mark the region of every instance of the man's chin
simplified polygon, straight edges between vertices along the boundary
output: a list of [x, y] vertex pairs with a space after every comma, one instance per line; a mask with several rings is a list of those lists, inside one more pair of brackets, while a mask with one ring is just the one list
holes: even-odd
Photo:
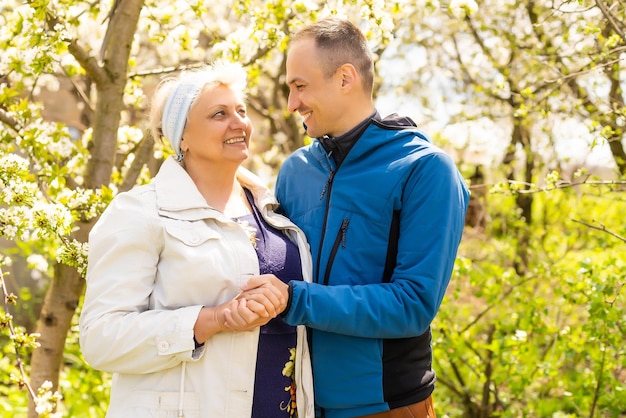
[[305, 129], [307, 135], [312, 138], [317, 138], [319, 135], [319, 131], [318, 133], [315, 129], [311, 129], [311, 127], [307, 127], [307, 129]]
[[316, 134], [315, 129], [305, 123], [302, 123], [303, 126], [307, 135], [312, 138], [317, 138]]

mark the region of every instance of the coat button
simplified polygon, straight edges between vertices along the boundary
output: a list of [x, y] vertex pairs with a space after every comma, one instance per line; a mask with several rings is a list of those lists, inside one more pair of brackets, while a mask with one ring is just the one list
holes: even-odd
[[169, 344], [167, 341], [160, 341], [157, 346], [159, 352], [165, 352], [168, 350], [170, 345]]
[[189, 241], [192, 244], [196, 244], [198, 243], [200, 239], [198, 235], [196, 234], [194, 234], [190, 236]]

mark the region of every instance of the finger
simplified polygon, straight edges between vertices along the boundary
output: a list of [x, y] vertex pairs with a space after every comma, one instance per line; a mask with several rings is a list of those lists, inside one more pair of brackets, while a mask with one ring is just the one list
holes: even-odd
[[232, 317], [232, 313], [230, 309], [224, 309], [224, 320], [223, 327], [231, 331], [235, 331], [234, 326], [234, 321]]
[[266, 298], [257, 297], [261, 295], [254, 295], [255, 297], [250, 299], [246, 299], [247, 303], [247, 308], [252, 312], [261, 317], [266, 318], [273, 318], [277, 316], [277, 311], [274, 305], [268, 302]]
[[263, 305], [267, 311], [269, 315], [273, 316], [277, 315], [280, 310], [282, 305], [280, 299], [276, 297], [276, 295], [263, 292], [256, 290], [248, 292], [243, 296], [248, 302], [253, 301]]
[[[240, 320], [239, 324], [241, 330], [250, 330], [265, 324], [269, 322], [273, 318], [266, 314], [264, 307], [256, 302], [245, 301], [248, 303], [244, 304], [242, 303], [238, 305], [238, 315]], [[260, 315], [255, 311], [259, 311], [264, 313], [264, 315]]]
[[248, 291], [251, 295], [252, 294], [260, 293], [265, 295], [265, 297], [269, 298], [272, 304], [277, 307], [284, 306], [286, 302], [285, 296], [279, 287], [280, 286], [288, 286], [283, 283], [277, 279], [266, 283], [261, 286], [255, 288]]
[[[246, 331], [251, 330], [267, 323], [272, 318], [268, 316], [262, 317], [250, 309], [248, 301], [243, 300], [231, 305], [237, 308], [231, 310], [232, 326], [236, 331]], [[258, 304], [254, 307], [257, 309], [262, 309]]]
[[257, 276], [253, 276], [245, 283], [241, 286], [241, 290], [245, 291], [257, 288], [267, 283], [268, 283], [269, 279], [268, 279], [267, 275], [261, 275]]
[[241, 331], [242, 327], [246, 326], [248, 321], [242, 317], [241, 312], [241, 306], [245, 307], [246, 303], [245, 299], [240, 301], [235, 301], [231, 302], [228, 306], [229, 308], [225, 310], [225, 315], [227, 322], [226, 322], [229, 329], [233, 331]]
[[257, 289], [252, 292], [261, 292], [265, 297], [269, 299], [274, 306], [279, 307], [284, 303], [282, 294], [279, 288], [273, 284], [267, 285]]
[[279, 300], [281, 305], [285, 305], [287, 301], [288, 297], [288, 285], [274, 275], [270, 274], [271, 275], [264, 275], [268, 277], [267, 278], [266, 285], [261, 288], [266, 288], [270, 290]]

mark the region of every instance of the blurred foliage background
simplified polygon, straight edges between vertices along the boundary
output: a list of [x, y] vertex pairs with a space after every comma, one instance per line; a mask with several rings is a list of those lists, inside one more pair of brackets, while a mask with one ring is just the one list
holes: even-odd
[[397, 0], [227, 0], [222, 2], [145, 0], [103, 1], [59, 0], [4, 0], [0, 5], [0, 275], [3, 303], [0, 312], [0, 415], [4, 417], [104, 417], [111, 377], [90, 368], [81, 357], [76, 323], [82, 300], [88, 231], [115, 194], [149, 180], [171, 150], [148, 134], [147, 115], [152, 89], [163, 76], [217, 59], [237, 60], [247, 67], [250, 82], [248, 100], [255, 126], [253, 157], [245, 164], [272, 186], [277, 171], [287, 154], [309, 142], [298, 118], [286, 110], [285, 53], [290, 34], [303, 24], [331, 14], [352, 18], [367, 34], [377, 65], [376, 102], [381, 114], [395, 112], [409, 116], [455, 159], [473, 193], [451, 286], [433, 326], [434, 365], [438, 376], [435, 405], [439, 417], [626, 417], [626, 251], [626, 155], [625, 151], [626, 5], [623, 0], [567, 1], [529, 0]]

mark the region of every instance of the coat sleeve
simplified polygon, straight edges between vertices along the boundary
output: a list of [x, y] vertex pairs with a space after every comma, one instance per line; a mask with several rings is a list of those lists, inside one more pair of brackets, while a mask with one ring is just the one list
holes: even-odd
[[439, 152], [420, 159], [408, 179], [403, 192], [397, 259], [397, 263], [389, 283], [378, 283], [374, 280], [360, 280], [356, 278], [331, 278], [331, 282], [357, 283], [368, 282], [373, 284], [326, 286], [314, 283], [295, 282], [291, 284], [290, 310], [284, 315], [285, 321], [293, 325], [300, 324], [325, 331], [364, 338], [402, 338], [420, 335], [426, 331], [437, 313], [449, 283], [463, 230], [465, 214], [469, 198], [469, 192], [462, 177], [451, 159], [446, 154]]
[[202, 349], [194, 350], [193, 327], [202, 306], [191, 306], [174, 309], [154, 309], [149, 300], [154, 287], [160, 252], [163, 245], [163, 232], [156, 215], [155, 205], [149, 197], [150, 191], [141, 193], [122, 193], [115, 198], [90, 232], [86, 292], [79, 321], [81, 350], [85, 359], [92, 367], [109, 372], [128, 373], [150, 373], [173, 367], [182, 361], [196, 359], [202, 353]]

